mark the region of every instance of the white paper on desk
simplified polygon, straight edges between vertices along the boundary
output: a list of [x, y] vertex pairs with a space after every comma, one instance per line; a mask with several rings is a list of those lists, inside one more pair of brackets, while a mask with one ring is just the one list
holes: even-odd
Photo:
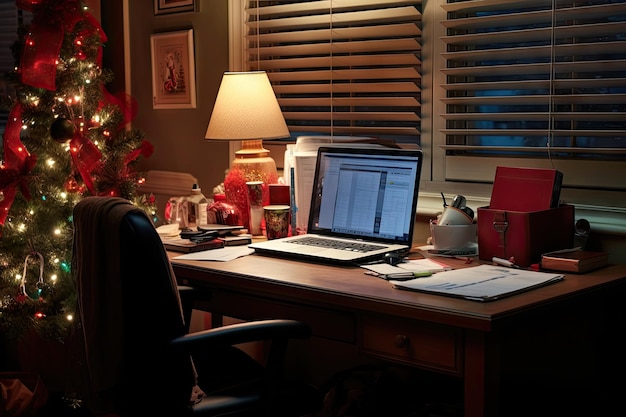
[[426, 258], [424, 259], [412, 259], [407, 262], [404, 262], [397, 265], [401, 269], [410, 271], [414, 272], [427, 271], [433, 272], [433, 273], [446, 271], [452, 269], [450, 266], [442, 262]]
[[537, 272], [525, 270], [489, 265], [479, 265], [479, 266], [464, 268], [437, 273], [429, 277], [419, 278], [407, 281], [390, 281], [396, 288], [428, 292], [438, 294], [455, 296], [480, 301], [486, 301], [493, 300], [555, 282], [564, 279], [563, 275], [556, 273]]
[[316, 163], [317, 151], [305, 152], [299, 153], [294, 156], [295, 160], [295, 195], [297, 211], [296, 216], [296, 222], [297, 228], [306, 231], [308, 226], [308, 222], [315, 169]]
[[171, 259], [186, 260], [221, 261], [228, 261], [254, 253], [254, 249], [249, 248], [246, 246], [224, 246], [226, 247], [190, 253], [174, 257]]
[[428, 271], [434, 273], [452, 269], [451, 267], [445, 264], [429, 259], [416, 259], [403, 262], [395, 266], [385, 263], [369, 264], [361, 265], [361, 267], [382, 275], [409, 271], [414, 272], [424, 272]]
[[180, 235], [180, 231], [178, 223], [174, 224], [165, 224], [160, 226], [156, 229], [158, 234], [162, 238], [179, 237]]

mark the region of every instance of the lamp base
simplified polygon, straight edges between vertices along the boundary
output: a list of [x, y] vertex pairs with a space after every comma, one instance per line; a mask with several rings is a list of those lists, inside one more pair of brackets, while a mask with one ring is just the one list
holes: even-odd
[[252, 141], [244, 141], [242, 149], [236, 152], [236, 156], [231, 165], [231, 168], [225, 178], [224, 184], [226, 199], [239, 210], [242, 225], [250, 230], [250, 207], [248, 199], [248, 190], [246, 182], [253, 181], [263, 181], [262, 192], [263, 205], [269, 205], [269, 184], [274, 184], [278, 182], [278, 178], [275, 161], [269, 156], [269, 151], [263, 148], [261, 139]]

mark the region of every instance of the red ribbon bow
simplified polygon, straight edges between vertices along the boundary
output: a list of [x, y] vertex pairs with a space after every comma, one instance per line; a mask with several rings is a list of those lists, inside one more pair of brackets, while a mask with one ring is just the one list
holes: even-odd
[[[56, 90], [56, 71], [57, 61], [65, 33], [72, 30], [79, 21], [84, 20], [88, 22], [92, 28], [87, 34], [99, 32], [102, 42], [106, 42], [106, 36], [95, 18], [91, 15], [83, 11], [78, 0], [16, 0], [16, 7], [34, 13], [29, 33], [26, 38], [21, 57], [19, 72], [23, 83], [34, 87], [47, 89], [52, 91]], [[102, 55], [102, 48], [98, 49], [98, 64], [101, 65]]]
[[21, 103], [18, 102], [11, 110], [6, 126], [3, 139], [4, 165], [0, 165], [0, 189], [1, 193], [0, 206], [0, 225], [4, 224], [10, 208], [14, 200], [18, 188], [28, 201], [31, 197], [29, 187], [29, 175], [36, 163], [36, 156], [29, 153], [21, 141], [20, 136], [22, 125], [21, 117], [23, 108]]
[[91, 174], [101, 158], [102, 154], [95, 144], [94, 144], [79, 131], [77, 130], [70, 142], [70, 152], [75, 166], [82, 178], [86, 186], [92, 194], [95, 194], [95, 189]]

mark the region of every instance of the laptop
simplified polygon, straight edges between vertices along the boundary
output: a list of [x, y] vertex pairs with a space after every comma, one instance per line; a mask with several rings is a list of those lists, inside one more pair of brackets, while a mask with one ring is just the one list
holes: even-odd
[[317, 156], [307, 230], [306, 234], [252, 243], [248, 246], [260, 254], [339, 264], [358, 264], [382, 258], [385, 253], [396, 252], [408, 253], [412, 243], [423, 151], [381, 147], [319, 147]]

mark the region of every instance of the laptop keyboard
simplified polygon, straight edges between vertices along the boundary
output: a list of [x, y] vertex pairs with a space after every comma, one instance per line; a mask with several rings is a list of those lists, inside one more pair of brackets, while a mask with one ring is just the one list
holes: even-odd
[[356, 242], [334, 241], [336, 240], [325, 239], [313, 236], [308, 236], [303, 238], [292, 241], [291, 243], [320, 247], [358, 252], [364, 253], [385, 248], [385, 246]]

